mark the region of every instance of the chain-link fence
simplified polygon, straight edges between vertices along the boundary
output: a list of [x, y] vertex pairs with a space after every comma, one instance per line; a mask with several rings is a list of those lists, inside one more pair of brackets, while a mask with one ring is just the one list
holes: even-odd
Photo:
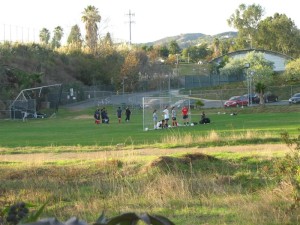
[[[86, 89], [82, 88], [63, 89], [59, 105], [62, 106], [76, 106], [84, 108], [89, 107], [101, 107], [109, 105], [114, 106], [121, 106], [124, 110], [127, 106], [134, 110], [137, 109], [142, 109], [142, 101], [143, 97], [165, 97], [171, 95], [182, 95], [187, 97], [216, 100], [226, 100], [233, 96], [247, 94], [248, 88], [232, 88], [228, 89], [220, 88], [216, 88], [212, 90], [208, 90], [194, 89], [181, 91], [169, 90], [160, 90], [148, 92], [120, 93], [116, 92], [99, 90], [101, 88], [94, 87], [90, 87]], [[265, 92], [274, 94], [278, 96], [279, 101], [288, 100], [294, 93], [300, 93], [300, 85], [293, 85], [289, 86], [268, 86]], [[11, 119], [12, 117], [22, 117], [22, 112], [18, 112], [18, 110], [13, 111], [9, 107], [14, 100], [0, 100], [0, 119]], [[32, 98], [33, 106], [35, 105], [34, 100]]]
[[[217, 88], [213, 90], [193, 90], [185, 91], [184, 93], [191, 96], [199, 98], [208, 99], [220, 100], [224, 100], [228, 99], [232, 96], [245, 95], [248, 91], [247, 87], [243, 88], [233, 88], [227, 89], [221, 88]], [[291, 86], [272, 86], [268, 87], [265, 91], [265, 93], [271, 93], [277, 96], [279, 100], [287, 100], [293, 95], [296, 93], [300, 93], [300, 85], [293, 85]]]

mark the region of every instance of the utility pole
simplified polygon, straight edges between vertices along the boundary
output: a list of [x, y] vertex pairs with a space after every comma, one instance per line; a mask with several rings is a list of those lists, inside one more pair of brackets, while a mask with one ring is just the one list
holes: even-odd
[[129, 43], [131, 46], [131, 24], [135, 22], [133, 21], [132, 20], [132, 16], [136, 16], [135, 15], [133, 12], [132, 14], [130, 9], [129, 12], [130, 13], [125, 15], [129, 16]]

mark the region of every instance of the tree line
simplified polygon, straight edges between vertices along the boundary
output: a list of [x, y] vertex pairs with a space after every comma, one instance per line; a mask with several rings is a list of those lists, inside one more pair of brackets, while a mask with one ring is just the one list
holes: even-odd
[[[173, 40], [165, 44], [155, 45], [129, 45], [125, 43], [114, 43], [109, 32], [100, 39], [99, 30], [101, 19], [98, 9], [94, 6], [88, 5], [82, 13], [82, 21], [85, 25], [85, 37], [82, 37], [81, 31], [78, 25], [73, 26], [68, 36], [66, 45], [60, 44], [65, 31], [59, 26], [55, 27], [51, 40], [51, 33], [46, 27], [39, 32], [40, 44], [32, 43], [25, 44], [13, 43], [4, 43], [0, 45], [1, 59], [3, 65], [15, 66], [21, 70], [7, 70], [8, 66], [2, 70], [0, 79], [2, 83], [1, 94], [8, 93], [14, 94], [10, 89], [18, 90], [22, 88], [28, 88], [43, 83], [47, 83], [56, 81], [74, 85], [74, 83], [88, 86], [103, 85], [114, 90], [136, 91], [142, 89], [143, 82], [147, 82], [147, 90], [157, 87], [156, 81], [167, 75], [174, 74], [174, 70], [180, 63], [187, 62], [192, 63], [207, 62], [214, 58], [236, 50], [245, 49], [262, 49], [275, 51], [292, 56], [295, 60], [287, 65], [287, 72], [289, 80], [295, 82], [299, 81], [300, 73], [299, 63], [300, 47], [300, 32], [293, 21], [284, 14], [275, 13], [273, 16], [262, 19], [265, 10], [259, 5], [254, 4], [250, 5], [241, 4], [227, 20], [228, 24], [239, 31], [237, 37], [229, 38], [215, 38], [211, 41], [199, 40], [198, 44], [181, 49], [177, 41]], [[224, 62], [223, 67], [229, 62]]]

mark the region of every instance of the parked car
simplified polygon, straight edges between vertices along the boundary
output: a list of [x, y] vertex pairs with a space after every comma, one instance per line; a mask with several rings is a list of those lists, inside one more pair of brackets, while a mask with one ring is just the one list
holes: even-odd
[[264, 99], [266, 103], [271, 102], [278, 102], [279, 99], [278, 96], [270, 92], [268, 92], [264, 94]]
[[248, 104], [248, 97], [244, 95], [240, 96], [234, 96], [229, 99], [230, 100], [225, 101], [224, 106], [225, 107], [234, 107], [247, 106]]
[[259, 103], [259, 99], [260, 100], [258, 95], [254, 93], [253, 93], [249, 95], [247, 94], [242, 95], [244, 96], [248, 99], [249, 103], [251, 101], [253, 103]]
[[[277, 102], [279, 98], [278, 97], [278, 96], [270, 92], [266, 92], [264, 95], [264, 101], [265, 103], [272, 102]], [[259, 104], [260, 102], [260, 98], [259, 94], [253, 94], [251, 95], [252, 101], [252, 103]], [[247, 94], [244, 96], [248, 96]]]
[[289, 104], [295, 104], [300, 103], [300, 93], [297, 93], [293, 95], [289, 100]]

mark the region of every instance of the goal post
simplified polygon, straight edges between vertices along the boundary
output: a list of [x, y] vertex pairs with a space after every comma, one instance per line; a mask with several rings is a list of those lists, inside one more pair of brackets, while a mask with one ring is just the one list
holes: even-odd
[[9, 109], [11, 113], [10, 114], [11, 119], [24, 119], [25, 117], [30, 118], [42, 118], [46, 117], [51, 116], [57, 112], [61, 97], [62, 89], [62, 84], [55, 84], [53, 85], [41, 86], [39, 87], [24, 89], [20, 92], [13, 102], [10, 105]]
[[153, 116], [154, 110], [156, 110], [157, 120], [157, 121], [161, 121], [164, 117], [163, 116], [163, 110], [164, 110], [167, 105], [168, 107], [170, 116], [169, 126], [170, 124], [171, 126], [172, 122], [171, 110], [173, 106], [176, 112], [176, 118], [179, 126], [183, 125], [182, 113], [181, 111], [184, 106], [188, 107], [189, 111], [189, 119], [191, 122], [191, 107], [190, 100], [189, 98], [181, 97], [177, 97], [171, 96], [173, 97], [143, 97], [143, 101], [142, 105], [143, 111], [143, 129], [144, 131], [151, 130], [155, 129], [155, 125], [156, 125], [153, 120]]

